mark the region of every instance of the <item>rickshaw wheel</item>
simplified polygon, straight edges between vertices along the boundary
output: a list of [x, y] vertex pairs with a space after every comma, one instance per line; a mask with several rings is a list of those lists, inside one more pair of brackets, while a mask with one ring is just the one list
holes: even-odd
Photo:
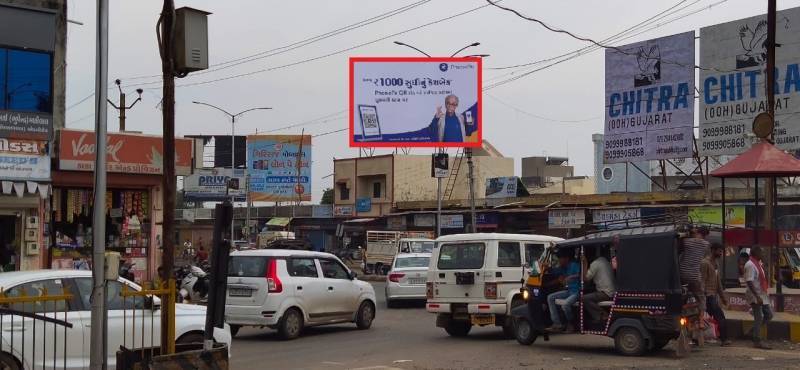
[[615, 341], [615, 347], [618, 352], [624, 355], [631, 356], [639, 356], [646, 350], [646, 343], [638, 329], [631, 327], [621, 327], [616, 333], [614, 337]]
[[537, 335], [534, 332], [533, 328], [531, 324], [527, 319], [523, 318], [514, 318], [514, 331], [515, 337], [518, 342], [523, 345], [530, 345], [537, 339]]
[[655, 338], [654, 341], [652, 351], [658, 351], [662, 349], [670, 342], [670, 338]]

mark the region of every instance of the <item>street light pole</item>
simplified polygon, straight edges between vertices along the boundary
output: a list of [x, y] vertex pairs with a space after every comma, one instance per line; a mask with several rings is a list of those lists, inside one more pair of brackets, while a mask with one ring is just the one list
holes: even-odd
[[[475, 207], [474, 182], [474, 164], [472, 160], [472, 148], [464, 148], [464, 152], [467, 157], [468, 165], [469, 193], [471, 220], [471, 231], [476, 233], [476, 228], [475, 224], [476, 220]], [[436, 217], [437, 237], [441, 236], [441, 223], [442, 191], [442, 177], [437, 177], [437, 215]], [[398, 41], [394, 41], [395, 44], [407, 47], [419, 52], [428, 57], [432, 57], [429, 54], [414, 46]], [[452, 53], [450, 57], [454, 57], [461, 52], [471, 47], [475, 47], [481, 44], [478, 42], [474, 42], [463, 47]], [[488, 54], [481, 54], [473, 56], [482, 57], [488, 57]], [[437, 148], [438, 153], [444, 152], [443, 148]]]
[[140, 88], [135, 90], [138, 94], [137, 98], [130, 106], [126, 106], [126, 95], [121, 89], [121, 80], [116, 78], [115, 83], [118, 88], [120, 96], [119, 106], [109, 99], [107, 99], [108, 103], [120, 112], [119, 119], [119, 131], [123, 133], [126, 129], [126, 110], [133, 108], [138, 102], [142, 100], [140, 95], [143, 93], [143, 89]]
[[[234, 175], [235, 167], [235, 126], [236, 118], [248, 112], [256, 110], [269, 110], [273, 108], [269, 107], [256, 107], [244, 110], [238, 113], [233, 114], [217, 106], [207, 103], [197, 101], [193, 101], [194, 104], [203, 105], [213, 108], [229, 116], [231, 120], [231, 170], [232, 168], [231, 179]], [[233, 249], [234, 246], [234, 219], [232, 216], [230, 228], [230, 244]], [[231, 204], [234, 204], [235, 197], [231, 194]], [[247, 196], [249, 198], [249, 190]]]

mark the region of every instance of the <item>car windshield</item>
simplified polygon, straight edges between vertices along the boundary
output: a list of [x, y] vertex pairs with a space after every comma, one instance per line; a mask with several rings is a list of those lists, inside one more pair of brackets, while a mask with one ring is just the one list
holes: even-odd
[[395, 268], [405, 268], [424, 267], [428, 267], [430, 258], [428, 257], [401, 257], [396, 260], [395, 264]]
[[442, 245], [439, 256], [438, 265], [438, 269], [478, 269], [482, 267], [484, 262], [484, 257], [486, 248], [484, 243], [453, 243]]

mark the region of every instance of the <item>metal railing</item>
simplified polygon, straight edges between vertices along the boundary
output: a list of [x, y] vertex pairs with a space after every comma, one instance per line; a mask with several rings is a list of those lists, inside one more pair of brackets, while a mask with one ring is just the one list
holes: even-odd
[[[45, 287], [30, 287], [36, 290], [37, 295], [31, 295], [25, 289], [13, 290], [14, 295], [9, 296], [7, 291], [0, 289], [0, 333], [2, 337], [0, 356], [0, 368], [5, 369], [52, 369], [74, 367], [68, 364], [68, 346], [72, 341], [73, 324], [69, 322], [71, 296], [63, 286], [60, 294], [50, 294]], [[79, 330], [75, 337], [80, 336], [82, 341], [83, 332]]]
[[123, 321], [122, 338], [120, 342], [120, 348], [109, 348], [109, 350], [120, 350], [128, 354], [134, 354], [138, 362], [148, 362], [155, 356], [166, 354], [171, 354], [175, 352], [175, 321], [174, 310], [170, 310], [172, 315], [168, 318], [169, 328], [166, 340], [168, 347], [164, 349], [160, 348], [161, 344], [160, 326], [161, 314], [159, 307], [165, 305], [174, 305], [177, 292], [175, 280], [171, 278], [168, 282], [143, 283], [140, 290], [131, 289], [127, 285], [123, 285], [119, 295], [122, 301], [123, 310], [122, 317]]

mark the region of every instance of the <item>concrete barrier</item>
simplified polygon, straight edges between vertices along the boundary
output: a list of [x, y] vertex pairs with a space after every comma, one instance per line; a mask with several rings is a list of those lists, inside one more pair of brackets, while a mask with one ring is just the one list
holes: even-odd
[[[762, 334], [769, 340], [786, 340], [795, 343], [800, 343], [800, 316], [784, 312], [782, 313], [775, 313], [773, 320], [768, 323], [766, 328], [762, 328]], [[725, 311], [728, 334], [731, 338], [748, 339], [752, 338], [753, 317], [750, 313], [739, 311]]]

